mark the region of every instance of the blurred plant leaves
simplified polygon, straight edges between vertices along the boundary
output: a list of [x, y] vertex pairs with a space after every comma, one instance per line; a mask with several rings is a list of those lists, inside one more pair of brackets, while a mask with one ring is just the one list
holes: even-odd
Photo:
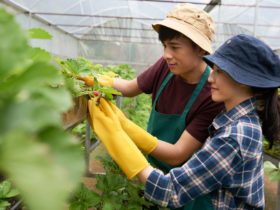
[[[265, 161], [264, 164], [264, 169], [265, 171], [268, 175], [271, 181], [280, 181], [280, 168], [277, 168], [273, 163], [269, 161]], [[279, 165], [280, 167], [280, 162]]]
[[[11, 181], [19, 191], [22, 198], [26, 206], [31, 210], [58, 210], [65, 209], [66, 202], [72, 192], [80, 182], [81, 177], [85, 171], [84, 154], [79, 144], [73, 136], [63, 130], [62, 121], [62, 113], [69, 109], [72, 105], [72, 97], [69, 90], [64, 86], [64, 78], [56, 68], [50, 64], [51, 55], [46, 51], [39, 48], [33, 48], [29, 46], [26, 34], [16, 23], [13, 16], [4, 11], [4, 9], [0, 8], [0, 120], [0, 169]], [[33, 36], [39, 38], [47, 38], [48, 36], [41, 30], [33, 30]], [[2, 201], [0, 206], [7, 205], [7, 201]]]
[[32, 39], [48, 39], [48, 40], [52, 39], [52, 36], [46, 31], [40, 28], [33, 28], [28, 30], [29, 36]]
[[3, 8], [0, 8], [0, 39], [1, 37], [0, 46], [0, 82], [7, 77], [7, 75], [13, 74], [17, 67], [22, 66], [25, 61], [27, 57], [26, 50], [29, 48], [27, 39], [26, 38], [26, 34], [23, 32], [15, 21], [13, 16], [5, 11]]

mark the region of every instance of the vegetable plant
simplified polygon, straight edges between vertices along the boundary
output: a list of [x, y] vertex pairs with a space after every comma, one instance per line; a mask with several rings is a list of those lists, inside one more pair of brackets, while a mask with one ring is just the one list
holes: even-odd
[[268, 174], [269, 178], [273, 181], [280, 181], [280, 163], [279, 161], [278, 166], [274, 165], [273, 163], [269, 161], [265, 161], [264, 164], [264, 169], [267, 174]]
[[15, 197], [19, 195], [19, 193], [17, 189], [14, 189], [11, 182], [7, 180], [6, 180], [0, 183], [0, 210], [4, 210], [12, 205], [11, 204], [9, 201], [10, 199]]
[[19, 192], [25, 206], [30, 210], [60, 210], [64, 208], [71, 192], [75, 189], [81, 177], [85, 170], [85, 165], [82, 151], [76, 138], [63, 130], [61, 115], [72, 106], [72, 97], [70, 92], [66, 86], [60, 85], [65, 83], [64, 78], [57, 68], [51, 62], [52, 56], [45, 50], [38, 48], [32, 48], [29, 44], [29, 37], [35, 36], [36, 30], [31, 35], [21, 29], [12, 15], [8, 13], [0, 7], [0, 127], [0, 177], [4, 177], [1, 181], [8, 179]]
[[[56, 61], [59, 65], [62, 73], [65, 77], [67, 82], [65, 83], [66, 87], [72, 91], [72, 95], [77, 96], [84, 95], [88, 95], [92, 97], [96, 96], [105, 98], [108, 100], [112, 100], [114, 96], [122, 94], [111, 87], [104, 87], [98, 84], [98, 78], [103, 75], [106, 70], [103, 66], [99, 64], [95, 65], [87, 59], [82, 57], [77, 57], [79, 58], [74, 58], [63, 60], [56, 58]], [[116, 74], [111, 75], [113, 77], [118, 75], [114, 75]]]
[[108, 210], [121, 209], [136, 210], [150, 207], [152, 204], [144, 199], [143, 186], [136, 180], [129, 181], [112, 159], [108, 156], [103, 156], [98, 158], [102, 163], [104, 167], [105, 171], [105, 175], [96, 175], [97, 184], [96, 185], [96, 192], [90, 190], [83, 185], [80, 186], [80, 187], [70, 200], [70, 210], [87, 210], [88, 208], [99, 209], [104, 209]]

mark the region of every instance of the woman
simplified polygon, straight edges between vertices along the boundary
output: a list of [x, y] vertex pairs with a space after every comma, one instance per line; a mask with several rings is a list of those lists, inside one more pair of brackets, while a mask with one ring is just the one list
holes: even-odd
[[262, 148], [262, 139], [263, 135], [272, 143], [279, 135], [280, 120], [277, 100], [278, 94], [277, 89], [280, 85], [280, 61], [278, 56], [263, 42], [251, 36], [245, 35], [237, 35], [227, 41], [212, 55], [204, 56], [205, 61], [214, 68], [208, 80], [211, 84], [212, 99], [217, 102], [223, 102], [226, 109], [215, 118], [209, 128], [209, 137], [202, 149], [196, 153], [181, 167], [175, 168], [165, 175], [160, 171], [151, 167], [136, 146], [139, 145], [128, 136], [123, 128], [123, 119], [119, 117], [121, 112], [113, 105], [102, 99], [99, 107], [94, 104], [94, 99], [89, 102], [89, 107], [93, 128], [113, 158], [129, 178], [136, 176], [145, 184], [145, 197], [162, 206], [167, 206], [171, 208], [179, 207], [198, 197], [208, 194], [211, 196], [211, 205], [216, 209], [264, 209], [264, 194]]

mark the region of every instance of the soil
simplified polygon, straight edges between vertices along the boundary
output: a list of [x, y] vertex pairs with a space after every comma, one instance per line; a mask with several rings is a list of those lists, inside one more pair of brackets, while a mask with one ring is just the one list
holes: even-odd
[[269, 180], [268, 176], [265, 176], [264, 183], [265, 181], [265, 206], [266, 204], [265, 210], [275, 210], [276, 208], [277, 189], [278, 185], [277, 182], [273, 182]]

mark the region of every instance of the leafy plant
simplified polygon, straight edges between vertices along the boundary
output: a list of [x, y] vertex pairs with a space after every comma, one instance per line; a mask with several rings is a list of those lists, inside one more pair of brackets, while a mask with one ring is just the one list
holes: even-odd
[[[141, 95], [132, 98], [126, 97], [122, 98], [121, 103], [121, 108], [128, 118], [141, 127], [145, 129], [146, 129], [151, 109], [151, 98], [149, 95], [145, 94], [141, 94]], [[119, 75], [121, 78], [129, 80], [134, 78], [136, 77], [136, 73], [134, 69], [130, 66], [127, 64], [122, 64], [117, 66], [111, 65], [104, 67], [104, 71], [103, 74], [107, 74], [106, 72], [110, 72], [108, 74], [112, 74]]]
[[77, 210], [87, 210], [88, 208], [101, 209], [111, 210], [120, 209], [140, 209], [151, 206], [151, 203], [150, 203], [144, 199], [143, 189], [144, 189], [143, 185], [138, 182], [137, 180], [129, 181], [112, 159], [109, 156], [99, 157], [99, 159], [103, 164], [105, 171], [105, 175], [96, 175], [96, 182], [97, 180], [96, 188], [98, 192], [94, 192], [81, 185], [78, 190], [70, 201], [70, 209]]
[[64, 78], [57, 69], [50, 62], [51, 55], [47, 52], [38, 48], [33, 48], [28, 44], [27, 33], [22, 30], [15, 21], [13, 16], [8, 13], [2, 8], [0, 8], [0, 96], [0, 170], [13, 184], [18, 190], [23, 201], [30, 210], [61, 210], [65, 205], [66, 200], [79, 181], [82, 174], [85, 170], [82, 151], [79, 144], [73, 136], [65, 132], [62, 126], [62, 122], [61, 115], [72, 106], [72, 97], [68, 89], [60, 85], [64, 83]]
[[146, 129], [151, 109], [151, 100], [150, 96], [145, 94], [142, 94], [138, 96], [133, 98], [125, 98], [123, 99], [121, 104], [121, 108], [128, 118], [130, 119], [135, 123], [144, 129]]
[[11, 205], [9, 201], [7, 201], [11, 198], [15, 197], [19, 194], [18, 190], [14, 189], [10, 181], [4, 180], [0, 185], [0, 210], [4, 210]]
[[[70, 209], [86, 210], [87, 208], [102, 209], [141, 209], [152, 205], [144, 199], [143, 190], [143, 185], [135, 180], [131, 181], [127, 180], [127, 179], [120, 169], [109, 156], [103, 156], [99, 158], [105, 170], [105, 174], [100, 175], [96, 175], [96, 180], [97, 182], [96, 187], [99, 193], [93, 192], [81, 185], [77, 192], [75, 193], [70, 201]], [[142, 127], [146, 128], [151, 105], [151, 100], [149, 96], [143, 94], [134, 98], [122, 98], [121, 107], [127, 117]], [[135, 70], [128, 65], [127, 64], [115, 66], [112, 65], [108, 66], [104, 66], [97, 64], [96, 74], [108, 75], [112, 76], [121, 75], [122, 78], [127, 79], [131, 79], [135, 77]], [[83, 123], [73, 130], [74, 133], [78, 133], [82, 136], [85, 131], [85, 124]], [[78, 67], [77, 62], [71, 61], [71, 65], [75, 65], [75, 69], [80, 68], [85, 70], [86, 68]], [[90, 200], [99, 201], [94, 205]], [[86, 59], [79, 58], [84, 62]], [[89, 74], [90, 71], [85, 73]]]
[[102, 74], [108, 75], [113, 77], [115, 76], [119, 76], [120, 78], [127, 79], [127, 80], [135, 78], [135, 71], [130, 65], [126, 64], [121, 64], [119, 65], [109, 65], [105, 67], [104, 68], [104, 73]]
[[269, 161], [265, 161], [264, 164], [264, 169], [267, 174], [268, 174], [269, 178], [273, 181], [280, 181], [280, 162], [278, 163], [278, 167], [271, 162]]
[[[112, 100], [114, 95], [121, 95], [121, 93], [111, 87], [103, 87], [99, 85], [98, 80], [99, 76], [103, 74], [106, 70], [101, 64], [94, 65], [88, 60], [85, 58], [79, 57], [75, 59], [71, 59], [61, 60], [60, 58], [56, 58], [56, 62], [60, 65], [61, 71], [66, 78], [68, 79], [66, 85], [72, 92], [73, 96], [88, 95], [93, 97], [95, 96], [104, 97], [109, 100]], [[115, 76], [117, 75], [112, 75]]]
[[49, 33], [44, 30], [40, 28], [33, 28], [28, 30], [29, 36], [30, 38], [35, 39], [48, 39], [48, 40], [52, 39], [52, 37]]
[[69, 210], [88, 210], [88, 209], [97, 205], [100, 203], [100, 195], [90, 190], [82, 184], [80, 184], [80, 185], [76, 192], [74, 193], [69, 202], [70, 203], [69, 208]]
[[270, 155], [276, 158], [280, 159], [280, 140], [275, 141], [272, 147], [273, 148], [269, 148], [269, 143], [265, 138], [263, 139], [264, 151], [265, 153]]

